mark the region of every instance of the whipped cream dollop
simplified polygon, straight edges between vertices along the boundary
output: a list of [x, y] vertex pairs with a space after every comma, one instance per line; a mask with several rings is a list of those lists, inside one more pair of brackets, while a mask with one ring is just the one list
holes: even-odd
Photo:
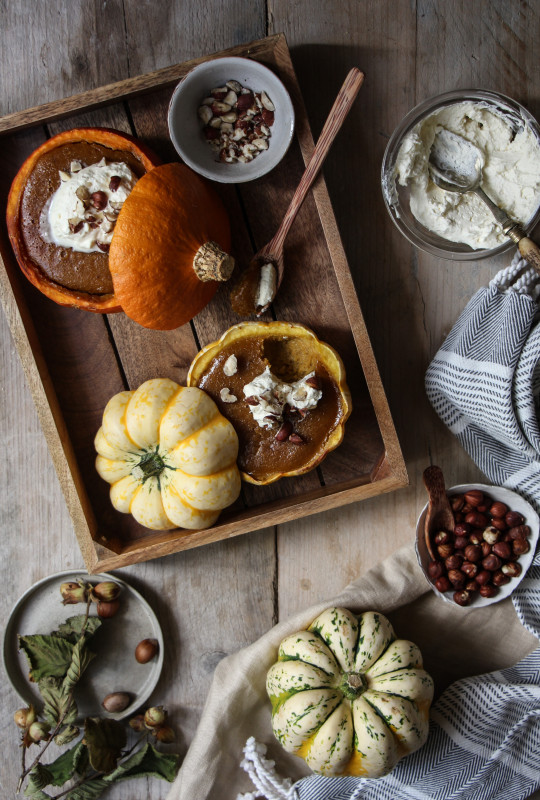
[[81, 252], [104, 252], [108, 251], [117, 217], [124, 202], [138, 179], [128, 166], [122, 162], [107, 163], [103, 158], [99, 163], [84, 167], [79, 161], [73, 161], [69, 173], [60, 170], [60, 186], [44, 206], [40, 219], [40, 235], [45, 241]]
[[[467, 244], [474, 249], [490, 249], [509, 241], [482, 200], [472, 193], [460, 194], [439, 189], [430, 178], [428, 165], [430, 152], [436, 133], [443, 128], [467, 140], [479, 148], [483, 153], [482, 187], [488, 196], [514, 220], [526, 226], [540, 205], [540, 143], [534, 132], [525, 122], [516, 129], [515, 121], [481, 103], [461, 102], [440, 109], [418, 123], [404, 140], [398, 154], [394, 174], [399, 184], [410, 188], [410, 209], [415, 218], [429, 230], [450, 241]], [[458, 145], [452, 154], [457, 166], [460, 158]]]
[[243, 387], [243, 391], [253, 417], [260, 427], [269, 429], [282, 420], [285, 406], [303, 411], [315, 408], [323, 395], [314, 371], [295, 382], [290, 384], [279, 379], [272, 373], [268, 365], [263, 372]]

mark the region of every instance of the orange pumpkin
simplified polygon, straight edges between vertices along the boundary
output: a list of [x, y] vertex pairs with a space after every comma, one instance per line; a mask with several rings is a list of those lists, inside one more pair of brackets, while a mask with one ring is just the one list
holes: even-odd
[[220, 199], [211, 186], [185, 165], [174, 163], [157, 167], [139, 180], [126, 200], [118, 217], [109, 253], [109, 265], [113, 280], [114, 293], [126, 314], [144, 327], [163, 330], [177, 328], [192, 319], [212, 298], [220, 281], [228, 280], [234, 267], [234, 260], [228, 254], [231, 242], [228, 216]]
[[[123, 151], [134, 157], [141, 165], [142, 172], [151, 170], [160, 161], [147, 147], [133, 137], [118, 131], [104, 128], [81, 128], [63, 132], [47, 140], [31, 154], [21, 167], [12, 184], [8, 199], [6, 219], [9, 238], [21, 270], [32, 284], [49, 298], [62, 305], [73, 306], [94, 312], [106, 313], [117, 312], [122, 310], [117, 298], [112, 293], [100, 294], [90, 294], [86, 292], [68, 288], [52, 280], [29, 255], [22, 232], [21, 207], [24, 192], [29, 178], [41, 157], [56, 149], [70, 144], [84, 142], [101, 145], [115, 151]], [[43, 203], [48, 199], [44, 196]]]

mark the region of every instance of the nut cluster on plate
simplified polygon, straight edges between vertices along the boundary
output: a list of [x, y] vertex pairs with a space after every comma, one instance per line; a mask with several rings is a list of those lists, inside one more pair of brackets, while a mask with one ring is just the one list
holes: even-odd
[[227, 163], [250, 162], [261, 152], [268, 149], [271, 133], [270, 129], [274, 122], [274, 105], [265, 91], [257, 93], [241, 85], [238, 81], [230, 80], [224, 86], [212, 89], [209, 96], [203, 99], [197, 113], [204, 124], [204, 135], [214, 151], [219, 154], [220, 161]]
[[481, 490], [475, 489], [462, 494], [453, 495], [449, 497], [456, 525], [453, 533], [438, 531], [433, 537], [432, 548], [440, 558], [429, 563], [427, 569], [429, 577], [440, 592], [454, 591], [453, 598], [456, 603], [463, 606], [468, 605], [476, 593], [490, 599], [497, 594], [499, 588], [521, 574], [522, 568], [518, 561], [520, 556], [528, 552], [531, 547], [528, 540], [531, 530], [522, 514], [509, 508], [505, 503], [494, 500]]

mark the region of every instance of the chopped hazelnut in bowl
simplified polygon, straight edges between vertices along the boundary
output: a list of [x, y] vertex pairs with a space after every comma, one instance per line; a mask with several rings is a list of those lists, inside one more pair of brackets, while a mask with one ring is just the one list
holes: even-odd
[[290, 97], [282, 82], [271, 69], [249, 58], [226, 57], [203, 62], [188, 73], [175, 89], [170, 102], [168, 116], [169, 132], [174, 146], [185, 163], [206, 178], [224, 183], [239, 183], [253, 180], [267, 173], [281, 161], [291, 142], [294, 129], [294, 111]]
[[452, 487], [446, 491], [456, 520], [453, 534], [443, 530], [434, 532], [431, 543], [436, 559], [430, 558], [425, 539], [424, 526], [428, 505], [424, 507], [417, 521], [416, 534], [416, 550], [418, 561], [432, 590], [444, 600], [458, 606], [482, 607], [503, 600], [513, 592], [525, 575], [533, 560], [540, 532], [540, 519], [532, 506], [517, 493], [507, 488], [480, 484], [465, 484]]

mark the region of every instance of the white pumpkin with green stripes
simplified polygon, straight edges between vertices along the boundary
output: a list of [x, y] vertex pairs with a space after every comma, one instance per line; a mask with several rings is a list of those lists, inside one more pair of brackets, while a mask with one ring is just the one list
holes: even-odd
[[420, 651], [414, 643], [396, 638], [390, 622], [381, 613], [369, 611], [357, 616], [342, 608], [329, 608], [316, 618], [307, 630], [290, 635], [281, 642], [277, 661], [267, 674], [267, 691], [272, 703], [272, 726], [277, 739], [287, 751], [304, 758], [313, 771], [326, 775], [351, 775], [374, 778], [387, 774], [401, 757], [421, 747], [428, 736], [429, 710], [433, 695], [433, 681], [424, 669]]

